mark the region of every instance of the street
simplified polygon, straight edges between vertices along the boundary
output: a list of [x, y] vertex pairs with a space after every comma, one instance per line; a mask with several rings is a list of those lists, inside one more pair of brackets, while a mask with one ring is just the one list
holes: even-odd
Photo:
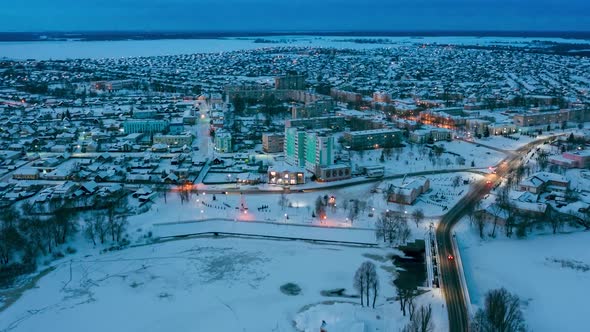
[[[520, 148], [497, 165], [496, 174], [490, 174], [480, 181], [473, 184], [468, 194], [461, 199], [441, 220], [436, 230], [436, 237], [438, 246], [437, 251], [440, 263], [440, 275], [442, 279], [442, 286], [447, 306], [449, 321], [449, 327], [450, 331], [469, 331], [469, 317], [467, 307], [470, 303], [466, 303], [460, 280], [459, 270], [455, 259], [451, 260], [447, 256], [459, 257], [453, 248], [452, 241], [452, 230], [454, 226], [465, 214], [470, 209], [487, 194], [491, 191], [492, 188], [501, 182], [503, 177], [520, 166], [522, 156], [533, 147], [551, 139], [551, 137], [545, 139], [534, 141]], [[486, 182], [491, 180], [491, 184]]]

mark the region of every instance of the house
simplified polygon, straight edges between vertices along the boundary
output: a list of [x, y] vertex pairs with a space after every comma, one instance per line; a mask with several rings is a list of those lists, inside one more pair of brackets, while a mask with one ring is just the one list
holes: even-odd
[[538, 172], [521, 181], [518, 188], [522, 191], [527, 191], [534, 194], [539, 194], [545, 190], [554, 191], [566, 191], [569, 187], [569, 180], [563, 176], [558, 174], [547, 172]]
[[430, 187], [430, 182], [428, 178], [422, 177], [417, 178], [413, 179], [407, 183], [403, 183], [400, 185], [390, 185], [388, 189], [388, 202], [392, 202], [402, 204], [412, 205], [419, 195], [428, 191]]
[[579, 151], [571, 152], [566, 152], [559, 156], [554, 156], [549, 159], [550, 162], [557, 165], [568, 168], [586, 168], [590, 167], [590, 150], [583, 150]]
[[16, 169], [12, 175], [13, 179], [20, 180], [35, 180], [39, 179], [39, 170], [35, 168], [29, 167], [23, 167], [25, 168]]
[[495, 223], [499, 225], [505, 225], [509, 217], [508, 211], [502, 208], [498, 204], [492, 203], [474, 212], [476, 214], [482, 217], [483, 221], [490, 223]]

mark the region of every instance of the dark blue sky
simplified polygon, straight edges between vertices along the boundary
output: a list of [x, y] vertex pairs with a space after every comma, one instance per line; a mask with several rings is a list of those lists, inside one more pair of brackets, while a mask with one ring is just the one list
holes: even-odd
[[358, 0], [354, 1], [348, 0], [2, 0], [0, 6], [0, 31], [26, 31], [119, 30], [161, 30], [228, 31], [361, 30], [525, 30], [555, 31], [559, 30], [590, 31], [590, 0]]

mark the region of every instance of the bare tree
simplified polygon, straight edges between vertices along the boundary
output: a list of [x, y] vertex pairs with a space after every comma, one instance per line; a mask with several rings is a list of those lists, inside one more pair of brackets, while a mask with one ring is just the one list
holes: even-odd
[[[370, 306], [370, 293], [373, 292], [373, 302], [372, 307], [375, 308], [376, 299], [378, 294], [379, 286], [379, 281], [376, 267], [373, 263], [369, 261], [365, 261], [357, 270], [355, 274], [354, 279], [353, 285], [356, 290], [360, 292], [361, 302], [362, 307], [366, 301], [367, 306]], [[367, 299], [364, 302], [363, 298]]]
[[315, 202], [315, 214], [318, 219], [321, 220], [325, 218], [326, 212], [324, 201], [322, 197], [320, 196], [318, 196]]
[[351, 201], [348, 217], [349, 218], [351, 223], [357, 218], [360, 212], [360, 207], [359, 200], [355, 199]]
[[453, 177], [452, 182], [453, 187], [456, 188], [460, 185], [461, 180], [461, 176], [457, 175], [458, 176]]
[[126, 216], [129, 211], [129, 209], [126, 198], [124, 198], [110, 205], [107, 209], [107, 222], [108, 230], [111, 236], [111, 240], [115, 242], [119, 242], [126, 227], [127, 223], [127, 216]]
[[282, 210], [284, 211], [287, 206], [289, 206], [289, 200], [284, 192], [281, 192], [281, 194], [278, 203]]
[[178, 194], [180, 198], [182, 204], [186, 203], [184, 202], [189, 202], [192, 194], [192, 185], [189, 181], [185, 181], [182, 185], [178, 186]]
[[364, 294], [366, 290], [366, 275], [364, 271], [362, 270], [363, 266], [362, 264], [357, 270], [354, 277], [353, 282], [353, 287], [360, 293], [361, 305], [362, 306], [364, 306]]
[[473, 216], [474, 216], [474, 220], [478, 230], [480, 238], [484, 240], [485, 221], [483, 213], [483, 211], [474, 211]]
[[406, 218], [403, 218], [400, 213], [391, 211], [387, 212], [384, 212], [378, 220], [376, 224], [376, 237], [383, 237], [384, 241], [392, 245], [397, 242], [405, 243], [409, 238], [411, 234]]
[[421, 306], [417, 311], [412, 317], [409, 324], [405, 326], [402, 332], [433, 332], [435, 327], [432, 319], [432, 309], [430, 304], [427, 306]]
[[412, 212], [412, 218], [413, 218], [417, 228], [419, 225], [423, 220], [425, 216], [423, 211], [422, 208], [418, 208]]
[[551, 205], [547, 204], [547, 208], [546, 212], [544, 216], [550, 225], [552, 229], [553, 234], [555, 234], [562, 228], [565, 221], [563, 217], [559, 216], [559, 214]]
[[518, 332], [526, 330], [524, 318], [520, 306], [520, 301], [517, 295], [510, 294], [505, 288], [501, 288], [490, 291], [486, 294], [484, 308], [477, 311], [471, 323], [471, 330], [475, 332]]
[[406, 310], [410, 302], [413, 302], [413, 298], [415, 298], [418, 294], [416, 290], [407, 288], [397, 287], [396, 290], [398, 299], [400, 302], [400, 309], [404, 315], [402, 316], [406, 316]]

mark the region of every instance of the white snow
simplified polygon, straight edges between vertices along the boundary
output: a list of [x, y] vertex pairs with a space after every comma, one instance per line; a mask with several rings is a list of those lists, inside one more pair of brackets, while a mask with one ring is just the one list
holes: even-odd
[[590, 233], [586, 232], [569, 234], [545, 235], [533, 235], [526, 239], [511, 239], [500, 236], [496, 239], [481, 241], [474, 231], [465, 219], [457, 229], [457, 235], [469, 290], [472, 302], [477, 307], [482, 307], [485, 294], [488, 290], [504, 287], [509, 291], [518, 295], [523, 302], [523, 310], [527, 324], [532, 331], [581, 331], [587, 324], [587, 299], [590, 292], [590, 250], [586, 249], [590, 240]]
[[[16, 302], [0, 315], [0, 331], [23, 331], [151, 331], [294, 331], [292, 320], [305, 305], [338, 299], [321, 296], [319, 291], [346, 287], [346, 294], [353, 294], [352, 278], [356, 269], [366, 258], [362, 254], [386, 255], [389, 250], [318, 245], [300, 242], [229, 239], [204, 239], [175, 241], [133, 248], [101, 255], [95, 252], [91, 255], [59, 262], [55, 270], [40, 280], [35, 288], [28, 291]], [[378, 266], [391, 266], [390, 262], [376, 262], [381, 282], [381, 293], [376, 304], [383, 304], [386, 298], [394, 295], [394, 289], [390, 282], [391, 274]], [[289, 282], [296, 283], [303, 291], [297, 296], [284, 295], [279, 286]], [[393, 303], [386, 314], [396, 316], [399, 304]], [[404, 321], [391, 321], [391, 331], [397, 331]]]

